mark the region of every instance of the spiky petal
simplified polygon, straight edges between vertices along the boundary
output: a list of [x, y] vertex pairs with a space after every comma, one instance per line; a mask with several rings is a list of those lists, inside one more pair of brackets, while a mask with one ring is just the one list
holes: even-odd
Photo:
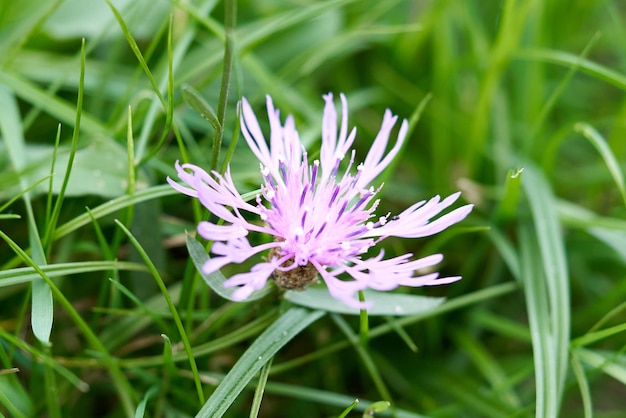
[[[214, 242], [211, 251], [214, 255], [203, 267], [204, 273], [212, 273], [230, 263], [241, 263], [261, 253], [270, 254], [266, 261], [261, 261], [248, 272], [234, 275], [224, 283], [224, 287], [239, 287], [232, 297], [244, 301], [253, 291], [261, 289], [271, 275], [289, 278], [282, 282], [298, 281], [298, 274], [319, 273], [331, 295], [351, 307], [362, 308], [370, 306], [355, 299], [356, 292], [369, 288], [384, 291], [400, 286], [420, 286], [450, 283], [461, 277], [439, 278], [438, 272], [419, 276], [419, 271], [436, 265], [444, 258], [439, 254], [411, 261], [411, 254], [385, 259], [383, 250], [373, 257], [367, 257], [368, 250], [387, 237], [419, 238], [435, 234], [464, 219], [472, 211], [472, 205], [462, 206], [436, 218], [457, 200], [461, 193], [455, 193], [441, 200], [439, 196], [414, 204], [395, 217], [374, 215], [379, 202], [376, 197], [382, 186], [375, 188], [370, 185], [398, 154], [408, 131], [408, 121], [402, 122], [396, 139], [388, 153], [391, 132], [398, 119], [389, 110], [385, 111], [381, 128], [363, 162], [355, 167], [355, 152], [351, 149], [357, 131], [348, 129], [346, 98], [340, 94], [342, 107], [340, 129], [332, 94], [326, 94], [323, 119], [320, 159], [309, 163], [307, 153], [300, 141], [292, 116], [288, 116], [283, 125], [270, 97], [266, 97], [271, 133], [269, 147], [251, 107], [245, 98], [240, 102], [241, 133], [260, 163], [260, 170], [263, 180], [254, 205], [245, 201], [234, 186], [229, 169], [223, 176], [216, 172], [211, 175], [195, 165], [175, 163], [179, 178], [187, 185], [181, 185], [168, 178], [168, 182], [180, 192], [196, 198], [213, 214], [224, 221], [220, 223], [200, 222], [197, 233]], [[250, 232], [271, 235], [273, 242], [253, 246], [247, 238]], [[250, 222], [241, 212], [253, 213], [261, 222]], [[349, 158], [345, 168], [339, 168], [344, 158]]]

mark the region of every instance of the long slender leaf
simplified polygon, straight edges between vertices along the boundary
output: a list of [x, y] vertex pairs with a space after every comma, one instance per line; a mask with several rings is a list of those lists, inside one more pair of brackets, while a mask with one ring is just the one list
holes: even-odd
[[131, 386], [126, 378], [121, 372], [120, 368], [98, 338], [65, 296], [54, 283], [46, 274], [10, 237], [0, 230], [0, 236], [23, 261], [37, 272], [52, 291], [62, 307], [66, 310], [69, 315], [83, 333], [91, 345], [102, 354], [109, 368], [110, 375], [114, 381], [114, 384], [126, 413], [130, 416], [135, 409], [133, 406], [133, 399], [134, 393], [130, 389]]
[[287, 343], [312, 323], [324, 315], [324, 311], [312, 311], [302, 308], [292, 308], [287, 311], [258, 337], [239, 359], [198, 413], [195, 418], [221, 418], [248, 383], [275, 354]]
[[538, 60], [561, 65], [568, 67], [573, 67], [578, 66], [580, 70], [616, 86], [622, 90], [626, 90], [626, 75], [602, 65], [574, 54], [568, 52], [548, 49], [521, 49], [515, 52], [515, 58]]
[[177, 194], [179, 192], [168, 185], [160, 185], [145, 189], [131, 195], [125, 195], [115, 199], [106, 202], [101, 205], [94, 208], [89, 212], [79, 216], [56, 228], [54, 236], [56, 240], [92, 222], [92, 219], [98, 219], [122, 209], [132, 206], [138, 203], [163, 197]]
[[607, 166], [612, 177], [618, 188], [625, 206], [626, 206], [626, 187], [624, 179], [624, 175], [621, 169], [618, 161], [603, 136], [595, 129], [591, 125], [584, 123], [577, 123], [574, 127], [575, 131], [579, 132], [588, 139], [597, 150]]
[[[25, 143], [22, 130], [17, 102], [13, 93], [0, 84], [0, 131], [5, 139], [10, 157], [15, 167], [20, 171], [24, 169], [26, 162]], [[31, 325], [35, 337], [43, 343], [48, 345], [52, 328], [54, 313], [52, 293], [48, 285], [43, 281], [33, 281], [32, 286]], [[46, 265], [45, 251], [38, 230], [30, 199], [30, 192], [24, 192], [23, 197], [27, 213], [29, 242], [31, 249], [33, 261], [39, 265]], [[25, 177], [20, 176], [20, 186], [23, 191], [28, 189]]]
[[[369, 316], [408, 316], [425, 313], [438, 307], [444, 302], [444, 298], [405, 294], [391, 293], [381, 292], [368, 289], [364, 293], [367, 301], [373, 302], [373, 306], [367, 310]], [[285, 299], [293, 303], [310, 308], [323, 310], [331, 312], [355, 315], [361, 315], [358, 309], [351, 308], [342, 303], [338, 303], [328, 292], [327, 288], [317, 287], [310, 287], [303, 291], [289, 291], [285, 292]]]
[[[146, 267], [140, 264], [128, 262], [108, 261], [94, 261], [90, 262], [63, 263], [40, 266], [41, 270], [50, 277], [58, 277], [89, 272], [101, 271], [118, 270], [147, 271]], [[43, 279], [41, 275], [31, 267], [24, 267], [8, 270], [0, 271], [0, 288], [4, 287]]]
[[204, 394], [201, 385], [196, 362], [191, 349], [191, 345], [175, 305], [174, 304], [167, 288], [151, 259], [130, 231], [120, 222], [116, 220], [117, 225], [122, 229], [141, 256], [156, 281], [159, 288], [171, 312], [185, 349], [191, 369], [194, 375], [194, 380], [200, 401], [204, 403]]
[[[534, 247], [529, 238], [523, 240], [527, 253], [527, 263], [536, 263], [527, 274], [533, 276], [527, 280], [537, 280], [536, 264], [540, 262], [543, 267], [542, 275], [545, 279], [548, 301], [547, 310], [539, 305], [529, 305], [529, 315], [538, 315], [538, 326], [544, 329], [539, 340], [533, 339], [533, 347], [539, 344], [546, 354], [543, 371], [550, 380], [550, 386], [543, 389], [548, 391], [546, 417], [557, 416], [567, 373], [571, 315], [570, 304], [569, 276], [567, 267], [561, 226], [558, 218], [556, 201], [546, 180], [534, 165], [527, 163], [525, 167], [525, 178], [523, 186], [531, 211], [534, 224], [534, 233], [539, 250], [538, 256], [530, 248]], [[542, 298], [542, 285], [537, 284], [527, 295], [527, 303], [533, 303], [533, 298]], [[537, 308], [539, 312], [531, 312]]]

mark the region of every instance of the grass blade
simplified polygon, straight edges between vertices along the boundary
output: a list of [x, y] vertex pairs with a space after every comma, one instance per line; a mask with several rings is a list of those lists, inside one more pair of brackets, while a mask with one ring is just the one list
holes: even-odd
[[576, 124], [574, 128], [575, 131], [580, 133], [591, 142], [591, 143], [597, 150], [604, 161], [620, 192], [625, 206], [626, 206], [626, 186], [624, 182], [624, 175], [621, 170], [619, 162], [611, 150], [607, 142], [601, 134], [590, 125], [581, 122]]
[[[534, 223], [534, 234], [525, 228], [521, 229], [524, 235], [521, 241], [522, 250], [525, 258], [524, 279], [529, 318], [535, 317], [534, 322], [533, 350], [535, 351], [536, 367], [535, 372], [544, 376], [546, 385], [543, 389], [537, 388], [537, 397], [545, 397], [546, 403], [543, 416], [550, 417], [557, 416], [564, 386], [568, 362], [570, 322], [569, 278], [565, 256], [565, 252], [556, 202], [546, 181], [535, 166], [527, 165], [525, 172], [524, 190], [531, 210]], [[537, 282], [540, 277], [544, 277], [543, 282]], [[542, 271], [538, 271], [538, 266], [543, 266]], [[530, 239], [534, 235], [537, 241]], [[533, 250], [537, 244], [538, 251]], [[547, 297], [547, 303], [542, 299]]]
[[201, 403], [204, 403], [204, 395], [201, 384], [195, 359], [192, 352], [190, 343], [177, 310], [174, 304], [166, 286], [152, 261], [144, 250], [141, 245], [127, 228], [120, 222], [116, 220], [117, 225], [122, 229], [141, 256], [156, 281], [171, 312], [185, 349], [191, 369], [193, 374], [197, 392]]
[[101, 205], [94, 208], [89, 213], [85, 213], [75, 218], [60, 226], [55, 230], [54, 237], [56, 239], [60, 238], [92, 222], [92, 219], [98, 219], [122, 209], [135, 205], [142, 202], [167, 196], [174, 195], [180, 193], [169, 185], [165, 184], [148, 188], [131, 195], [125, 195], [106, 202]]
[[[19, 172], [25, 168], [26, 161], [25, 144], [20, 119], [18, 105], [12, 92], [0, 84], [0, 102], [2, 106], [0, 110], [0, 132], [5, 140], [10, 157], [14, 166]], [[52, 295], [50, 289], [44, 281], [35, 281], [32, 285], [31, 324], [34, 335], [44, 344], [48, 345], [52, 328], [54, 311]], [[40, 238], [31, 203], [29, 192], [23, 192], [23, 198], [27, 214], [29, 244], [31, 249], [33, 261], [39, 265], [46, 265], [44, 246]], [[25, 176], [20, 176], [20, 186], [22, 190], [28, 190]]]
[[282, 315], [256, 339], [236, 363], [231, 370], [221, 382], [196, 416], [196, 418], [221, 418], [248, 383], [275, 354], [288, 342], [312, 323], [324, 315], [324, 311], [312, 311], [302, 308], [291, 308]]

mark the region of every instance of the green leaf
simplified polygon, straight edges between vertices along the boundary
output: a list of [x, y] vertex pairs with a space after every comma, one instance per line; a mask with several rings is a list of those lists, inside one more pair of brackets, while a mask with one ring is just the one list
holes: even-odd
[[[571, 317], [569, 276], [560, 221], [558, 217], [556, 200], [546, 179], [536, 166], [529, 162], [525, 166], [523, 186], [532, 215], [534, 226], [532, 233], [524, 228], [527, 236], [522, 242], [522, 248], [526, 254], [526, 258], [523, 276], [530, 319], [533, 314], [537, 316], [537, 334], [533, 335], [533, 349], [543, 351], [545, 363], [535, 365], [543, 367], [547, 386], [542, 390], [537, 386], [537, 396], [544, 396], [547, 403], [544, 416], [548, 417], [557, 416], [567, 374]], [[530, 283], [534, 283], [534, 287], [530, 290], [525, 287]], [[540, 306], [541, 298], [545, 298], [545, 306]], [[544, 277], [543, 281], [539, 282], [539, 277]], [[540, 373], [536, 367], [535, 372]]]
[[579, 347], [574, 350], [574, 351], [578, 359], [583, 363], [593, 368], [601, 369], [603, 372], [617, 380], [626, 386], [626, 356], [622, 354], [594, 350], [590, 350]]
[[[91, 38], [96, 38], [106, 32], [109, 37], [113, 33], [119, 37], [119, 32], [112, 23], [111, 15], [105, 3], [99, 0], [66, 0], [50, 18], [46, 20], [44, 28], [49, 34], [58, 39], [73, 39], [82, 37]], [[144, 38], [151, 36], [156, 32], [160, 23], [168, 13], [170, 6], [167, 1], [141, 0], [113, 0], [118, 9], [123, 9], [125, 15], [132, 24], [137, 37]]]
[[14, 417], [19, 418], [25, 418], [33, 416], [34, 411], [34, 407], [30, 398], [24, 393], [20, 392], [21, 387], [18, 383], [16, 386], [15, 381], [3, 378], [0, 378], [0, 405]]
[[[19, 171], [25, 168], [26, 160], [25, 143], [19, 110], [17, 101], [13, 92], [0, 84], [0, 102], [2, 106], [0, 110], [0, 134], [4, 139], [11, 162], [15, 168]], [[47, 284], [42, 281], [35, 281], [32, 285], [31, 320], [32, 328], [35, 337], [43, 343], [48, 345], [52, 327], [54, 310], [52, 294]], [[30, 192], [24, 192], [23, 197], [27, 214], [29, 243], [33, 261], [39, 265], [46, 265], [46, 259], [31, 203]], [[21, 176], [18, 183], [19, 191], [23, 191], [29, 188], [27, 179]]]
[[[115, 270], [124, 270], [147, 271], [147, 268], [143, 265], [135, 263], [111, 261], [95, 261], [91, 262], [62, 263], [40, 266], [41, 270], [49, 277], [57, 277], [88, 272]], [[31, 267], [24, 267], [0, 271], [0, 288], [17, 284], [40, 280], [43, 278]]]
[[589, 345], [608, 338], [618, 334], [626, 332], [626, 322], [618, 325], [608, 328], [600, 330], [593, 332], [589, 332], [571, 341], [571, 346], [573, 347], [584, 346]]
[[556, 204], [546, 181], [533, 165], [525, 170], [526, 176], [523, 184], [534, 220], [534, 230], [529, 226], [522, 227], [520, 231], [521, 263], [521, 275], [524, 288], [534, 355], [537, 404], [537, 418], [558, 416], [567, 365], [569, 338], [569, 294], [567, 273], [561, 239], [560, 226], [556, 212]]
[[590, 391], [589, 382], [585, 373], [583, 366], [578, 358], [577, 352], [573, 349], [571, 362], [573, 371], [577, 381], [581, 395], [582, 405], [583, 403], [584, 418], [592, 418], [593, 416], [592, 396]]
[[497, 219], [502, 220], [512, 219], [515, 215], [518, 204], [521, 187], [521, 183], [523, 168], [518, 168], [520, 169], [510, 170], [507, 174], [504, 191], [496, 214]]
[[147, 403], [151, 397], [158, 393], [159, 387], [157, 386], [153, 386], [152, 388], [145, 393], [144, 397], [140, 403], [138, 405], [135, 414], [135, 418], [140, 418], [144, 417], [147, 404]]
[[324, 315], [324, 311], [311, 311], [306, 309], [294, 307], [287, 311], [262, 333], [242, 355], [222, 381], [198, 413], [195, 418], [221, 418], [248, 383], [275, 354], [288, 342], [308, 326]]
[[51, 290], [45, 281], [41, 280], [32, 281], [32, 305], [31, 309], [33, 334], [43, 343], [49, 343], [53, 321], [54, 304]]
[[[65, 197], [72, 197], [90, 195], [95, 195], [107, 198], [112, 198], [124, 195], [128, 187], [128, 164], [127, 150], [111, 139], [106, 137], [95, 137], [90, 141], [89, 145], [76, 151], [69, 179], [65, 191]], [[54, 150], [54, 146], [29, 144], [25, 146], [26, 166], [23, 176], [26, 183], [32, 184], [50, 175], [50, 163]], [[71, 154], [71, 149], [67, 147], [58, 147], [56, 165], [52, 181], [52, 190], [53, 194], [59, 194], [66, 172]], [[0, 191], [0, 198], [7, 199], [19, 192], [17, 187], [10, 187]], [[36, 195], [48, 193], [48, 185], [44, 182], [33, 189], [32, 193]], [[142, 175], [136, 186], [141, 189], [147, 186], [147, 179]], [[10, 167], [1, 167], [5, 173], [10, 173]]]
[[[408, 316], [423, 313], [434, 309], [443, 303], [446, 298], [430, 297], [415, 295], [380, 292], [368, 289], [364, 291], [366, 301], [374, 302], [372, 308], [367, 310], [369, 316], [375, 316], [388, 315], [393, 316]], [[285, 299], [295, 304], [315, 309], [344, 314], [359, 315], [361, 311], [350, 307], [338, 301], [331, 296], [326, 288], [318, 287], [311, 287], [303, 291], [289, 291], [285, 292]]]
[[557, 64], [567, 67], [578, 67], [581, 71], [615, 86], [626, 91], [626, 76], [612, 69], [577, 55], [568, 52], [546, 49], [531, 49], [515, 51], [516, 58], [528, 59], [533, 61], [546, 62]]
[[379, 412], [383, 412], [387, 410], [390, 406], [390, 402], [386, 401], [378, 401], [371, 404], [371, 405], [367, 407], [363, 414], [363, 418], [367, 418], [369, 416], [374, 416], [375, 413]]
[[348, 414], [350, 412], [359, 404], [359, 400], [357, 399], [355, 399], [352, 403], [352, 404], [347, 407], [339, 416], [338, 418], [345, 418]]
[[[209, 274], [204, 274], [202, 267], [209, 259], [209, 257], [204, 247], [195, 239], [187, 234], [186, 244], [188, 251], [197, 270], [200, 275], [213, 291], [222, 297], [231, 301], [236, 301], [232, 298], [232, 294], [236, 291], [236, 288], [226, 288], [222, 285], [226, 279], [219, 271]], [[240, 302], [250, 302], [261, 298], [272, 292], [273, 287], [269, 282], [264, 288], [251, 294], [252, 295], [245, 300]]]
[[205, 119], [210, 122], [215, 131], [220, 131], [222, 128], [220, 123], [214, 110], [194, 88], [188, 85], [184, 85], [182, 89], [184, 101], [188, 104]]
[[110, 0], [105, 0], [113, 13], [131, 49], [134, 53], [146, 75], [154, 91], [157, 95], [161, 103], [165, 106], [165, 101], [157, 83], [149, 68], [147, 63], [135, 39], [132, 35], [128, 26], [120, 13]]
[[[50, 114], [54, 119], [58, 120], [67, 125], [74, 126], [76, 111], [75, 105], [59, 97], [51, 94], [25, 78], [20, 74], [0, 71], [0, 83], [6, 86], [10, 86], [17, 96]], [[96, 136], [109, 135], [108, 128], [95, 117], [83, 111], [81, 118], [81, 134], [84, 134]]]
[[626, 186], [624, 182], [624, 175], [621, 170], [619, 163], [606, 141], [599, 132], [589, 125], [585, 123], [577, 123], [574, 127], [575, 131], [579, 132], [588, 139], [597, 150], [604, 161], [619, 190], [625, 205], [626, 205]]
[[127, 236], [146, 264], [157, 284], [169, 308], [179, 333], [185, 350], [187, 354], [200, 402], [204, 402], [204, 394], [202, 390], [200, 379], [195, 357], [193, 355], [190, 342], [171, 295], [153, 262], [143, 248], [134, 235], [120, 222], [116, 220], [116, 224], [120, 227]]
[[56, 229], [54, 237], [57, 239], [70, 233], [81, 227], [90, 223], [95, 219], [99, 219], [107, 215], [117, 211], [134, 205], [138, 203], [166, 196], [178, 194], [179, 192], [174, 189], [168, 184], [164, 184], [145, 189], [129, 195], [124, 195], [112, 200], [106, 202], [90, 211], [74, 218]]

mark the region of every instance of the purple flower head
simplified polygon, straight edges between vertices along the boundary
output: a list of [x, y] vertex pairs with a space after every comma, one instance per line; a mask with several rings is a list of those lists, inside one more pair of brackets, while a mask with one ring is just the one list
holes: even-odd
[[[253, 292], [262, 288], [270, 276], [283, 289], [303, 289], [321, 277], [333, 297], [354, 308], [368, 308], [370, 304], [356, 300], [355, 293], [366, 288], [385, 291], [401, 285], [414, 287], [449, 283], [461, 279], [457, 277], [439, 278], [438, 272], [419, 276], [419, 271], [439, 263], [444, 256], [438, 254], [411, 261], [412, 253], [385, 259], [383, 250], [373, 257], [367, 256], [368, 250], [382, 240], [390, 236], [416, 238], [435, 234], [465, 218], [472, 209], [472, 205], [463, 206], [433, 220], [439, 214], [454, 203], [461, 193], [456, 193], [442, 200], [438, 196], [416, 203], [396, 216], [375, 214], [379, 201], [376, 197], [382, 186], [374, 187], [369, 185], [390, 163], [400, 150], [408, 129], [408, 121], [403, 121], [396, 141], [386, 154], [391, 131], [397, 120], [388, 109], [385, 113], [381, 128], [363, 162], [355, 166], [355, 151], [351, 149], [356, 133], [355, 128], [348, 132], [346, 96], [340, 95], [342, 107], [340, 129], [332, 95], [327, 93], [322, 125], [322, 141], [319, 160], [310, 161], [296, 131], [293, 118], [289, 115], [283, 125], [270, 97], [266, 98], [271, 133], [269, 147], [249, 103], [243, 98], [240, 105], [242, 134], [258, 160], [263, 181], [254, 203], [246, 202], [237, 190], [228, 169], [224, 175], [214, 172], [210, 175], [196, 165], [175, 163], [179, 177], [187, 186], [180, 185], [168, 178], [168, 182], [178, 191], [198, 199], [213, 214], [223, 220], [223, 224], [200, 222], [197, 233], [214, 243], [210, 251], [214, 256], [202, 268], [207, 275], [230, 263], [240, 263], [263, 252], [266, 256], [248, 272], [234, 275], [223, 283], [225, 287], [238, 287], [232, 298], [243, 301]], [[273, 242], [252, 246], [247, 238], [250, 232], [271, 235]], [[254, 222], [243, 216], [243, 212], [253, 213], [260, 222]], [[347, 157], [347, 164], [340, 165]]]

